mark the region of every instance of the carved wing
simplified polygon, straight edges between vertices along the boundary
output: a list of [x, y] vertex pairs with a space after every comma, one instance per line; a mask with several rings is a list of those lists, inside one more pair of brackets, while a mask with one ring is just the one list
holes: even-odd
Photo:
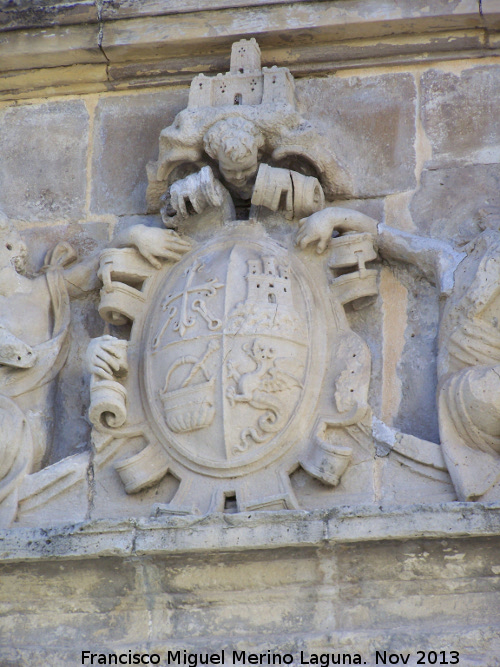
[[290, 168], [301, 173], [318, 177], [324, 190], [327, 199], [345, 198], [354, 195], [353, 179], [347, 167], [339, 159], [328, 145], [327, 141], [318, 132], [302, 123], [296, 130], [283, 130], [279, 145], [273, 150], [272, 157], [278, 166]]
[[[278, 392], [293, 388], [295, 386], [302, 388], [302, 384], [296, 376], [292, 374], [289, 370], [300, 370], [297, 374], [301, 376], [303, 369], [300, 369], [293, 359], [281, 358], [275, 360], [274, 364], [261, 379], [260, 385], [260, 389], [269, 393]], [[278, 367], [285, 364], [285, 362], [287, 365], [287, 370]], [[295, 366], [295, 368], [290, 368], [290, 366]]]

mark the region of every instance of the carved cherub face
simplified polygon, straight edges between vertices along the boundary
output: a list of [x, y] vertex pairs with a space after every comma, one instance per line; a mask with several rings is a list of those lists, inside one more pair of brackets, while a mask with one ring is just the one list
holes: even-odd
[[248, 184], [250, 180], [256, 173], [258, 166], [257, 146], [253, 151], [243, 158], [237, 160], [233, 160], [230, 155], [225, 154], [222, 149], [218, 153], [219, 169], [225, 180], [236, 187], [242, 187]]
[[215, 123], [207, 132], [204, 137], [204, 144], [206, 152], [219, 163], [220, 173], [226, 182], [241, 191], [252, 185], [252, 180], [258, 170], [259, 150], [264, 145], [264, 137], [255, 124], [241, 117], [232, 117]]
[[9, 225], [3, 224], [0, 219], [0, 268], [4, 268], [9, 266], [13, 266], [17, 272], [21, 273], [26, 269], [27, 253], [27, 247], [15, 229]]

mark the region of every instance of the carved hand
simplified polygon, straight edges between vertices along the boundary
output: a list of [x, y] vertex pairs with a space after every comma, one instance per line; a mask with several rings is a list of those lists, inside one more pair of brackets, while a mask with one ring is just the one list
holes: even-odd
[[201, 213], [205, 207], [204, 202], [200, 201], [199, 194], [196, 189], [193, 188], [193, 181], [188, 177], [173, 183], [170, 187], [170, 204], [176, 212], [181, 218], [187, 218], [189, 214], [187, 209], [186, 200], [187, 198], [196, 213]]
[[127, 356], [127, 341], [118, 339], [109, 335], [105, 335], [91, 340], [87, 350], [87, 365], [90, 372], [98, 378], [105, 380], [114, 380], [116, 376], [124, 375], [128, 371]]
[[174, 261], [179, 261], [184, 253], [188, 252], [191, 248], [191, 244], [190, 240], [180, 237], [174, 230], [149, 227], [142, 225], [137, 225], [130, 229], [129, 238], [129, 243], [135, 246], [142, 256], [152, 264], [157, 269], [161, 269], [161, 262], [157, 259], [158, 257]]
[[355, 210], [343, 208], [330, 207], [304, 218], [299, 221], [299, 230], [295, 242], [301, 249], [305, 249], [310, 243], [317, 243], [316, 253], [320, 254], [324, 252], [334, 231], [342, 233], [355, 231], [358, 232], [367, 232], [377, 235], [377, 222], [373, 219]]
[[172, 184], [169, 189], [170, 200], [170, 204], [179, 216], [184, 219], [188, 217], [190, 213], [187, 207], [186, 200], [190, 203], [195, 213], [201, 213], [209, 206], [221, 206], [223, 202], [223, 188], [219, 181], [214, 178], [212, 170], [207, 165], [197, 173], [192, 174]]
[[[220, 182], [215, 178], [210, 167], [206, 166], [196, 173], [182, 178], [171, 185], [168, 191], [167, 200], [170, 199], [169, 205], [176, 213], [179, 217], [184, 219], [190, 216], [190, 212], [201, 213], [209, 206], [222, 206], [225, 190]], [[189, 211], [186, 201], [190, 203], [193, 211]]]

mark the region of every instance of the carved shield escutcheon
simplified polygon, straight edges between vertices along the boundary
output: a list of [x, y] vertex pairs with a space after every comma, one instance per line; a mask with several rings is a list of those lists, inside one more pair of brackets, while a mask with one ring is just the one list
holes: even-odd
[[[159, 276], [144, 328], [144, 374], [147, 409], [150, 423], [161, 443], [174, 458], [190, 468], [206, 474], [224, 476], [243, 474], [279, 456], [297, 441], [301, 423], [309, 420], [311, 400], [315, 402], [321, 386], [322, 326], [313, 326], [314, 306], [310, 283], [298, 259], [271, 239], [227, 233], [224, 239], [205, 246], [189, 254], [165, 276]], [[311, 355], [313, 343], [319, 354]], [[315, 382], [308, 382], [312, 371]]]

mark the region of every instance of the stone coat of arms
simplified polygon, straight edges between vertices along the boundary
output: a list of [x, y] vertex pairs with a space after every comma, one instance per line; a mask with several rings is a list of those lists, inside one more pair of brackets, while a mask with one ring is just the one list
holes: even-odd
[[292, 77], [286, 68], [260, 69], [260, 52], [254, 40], [234, 44], [229, 74], [210, 79], [201, 75], [192, 82], [189, 106], [160, 137], [159, 161], [149, 166], [148, 200], [152, 211], [160, 210], [166, 226], [190, 239], [190, 245], [156, 268], [131, 248], [106, 250], [101, 257], [102, 288], [100, 314], [116, 327], [132, 323], [129, 342], [108, 335], [94, 341], [89, 355], [95, 360], [122, 360], [107, 372], [93, 373], [91, 414], [98, 460], [107, 460], [125, 439], [137, 438], [143, 448], [128, 459], [116, 459], [115, 466], [129, 494], [153, 486], [168, 473], [180, 482], [172, 500], [157, 503], [156, 511], [178, 513], [219, 511], [233, 501], [238, 510], [298, 508], [289, 477], [299, 466], [328, 486], [338, 486], [351, 461], [353, 442], [367, 442], [371, 419], [367, 398], [370, 375], [370, 355], [365, 342], [349, 328], [343, 306], [350, 301], [362, 306], [376, 295], [376, 271], [364, 265], [376, 257], [370, 233], [362, 232], [338, 238], [330, 254], [323, 253], [327, 243], [316, 232], [346, 210], [325, 208], [325, 194], [348, 192], [350, 176], [316, 133], [294, 110]]
[[[192, 80], [187, 107], [160, 133], [158, 160], [147, 165], [150, 225], [134, 224], [115, 233], [113, 246], [78, 260], [75, 250], [65, 241], [49, 252], [38, 274], [24, 277], [28, 249], [13, 225], [1, 212], [0, 421], [4, 430], [0, 457], [0, 526], [9, 527], [19, 517], [34, 523], [49, 503], [54, 514], [67, 520], [62, 494], [71, 502], [70, 517], [93, 518], [332, 507], [332, 504], [376, 504], [389, 497], [399, 501], [409, 485], [408, 497], [418, 488], [419, 499], [434, 485], [434, 499], [497, 501], [500, 491], [499, 212], [490, 206], [480, 211], [481, 233], [462, 252], [441, 241], [392, 228], [341, 203], [355, 197], [355, 185], [330, 144], [295, 108], [294, 79], [287, 68], [261, 67], [260, 50], [254, 39], [232, 44], [230, 72]], [[392, 341], [387, 338], [387, 283], [375, 308], [357, 314], [378, 299], [378, 271], [372, 263], [380, 256], [411, 264], [447, 299], [440, 318], [437, 357], [437, 410], [441, 445], [395, 429], [376, 396], [376, 386], [387, 389], [385, 360], [380, 366], [381, 349], [373, 334], [379, 316], [384, 337], [381, 357], [396, 363], [388, 352]], [[52, 443], [57, 377], [69, 358], [71, 299], [101, 286], [99, 313], [107, 325], [106, 335], [93, 339], [88, 349], [92, 448], [45, 465]], [[374, 351], [374, 415], [368, 401], [372, 360], [364, 335]]]

